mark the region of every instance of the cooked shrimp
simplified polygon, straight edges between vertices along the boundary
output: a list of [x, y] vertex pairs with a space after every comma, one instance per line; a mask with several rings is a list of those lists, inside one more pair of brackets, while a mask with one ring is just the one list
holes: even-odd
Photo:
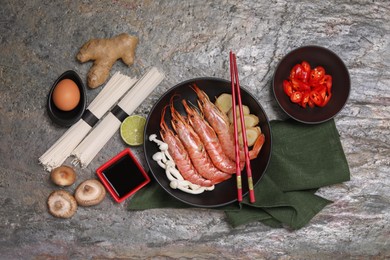
[[200, 138], [189, 124], [185, 120], [181, 114], [177, 111], [175, 109], [172, 101], [170, 106], [171, 110], [172, 118], [172, 123], [173, 127], [182, 143], [186, 149], [193, 163], [194, 167], [200, 175], [216, 184], [228, 179], [232, 176], [231, 175], [221, 171], [215, 167], [206, 151], [202, 142]]
[[162, 117], [160, 123], [161, 130], [160, 131], [161, 136], [164, 142], [168, 144], [168, 151], [175, 163], [179, 171], [185, 180], [187, 180], [194, 184], [201, 185], [199, 186], [209, 187], [213, 185], [213, 182], [204, 178], [197, 172], [192, 163], [185, 148], [179, 139], [174, 133], [167, 125], [164, 119], [165, 111], [165, 107], [162, 113]]
[[[182, 103], [188, 115], [188, 120], [191, 125], [195, 131], [198, 135], [205, 146], [206, 150], [212, 161], [214, 165], [220, 170], [224, 172], [232, 174], [236, 173], [236, 166], [235, 161], [231, 160], [224, 152], [217, 136], [213, 128], [209, 124], [195, 108], [191, 107], [187, 104], [186, 100], [182, 100]], [[242, 171], [245, 164], [241, 162], [240, 166]]]
[[[218, 109], [210, 100], [206, 93], [193, 83], [192, 87], [196, 93], [198, 97], [198, 104], [200, 108], [206, 119], [212, 127], [217, 135], [220, 142], [225, 153], [230, 159], [235, 161], [235, 148], [234, 135], [231, 129], [227, 115]], [[261, 134], [257, 139], [251, 151], [249, 151], [249, 156], [251, 160], [257, 157], [264, 143], [265, 139], [264, 134]], [[240, 161], [245, 161], [245, 154], [243, 150], [244, 149], [240, 149]]]

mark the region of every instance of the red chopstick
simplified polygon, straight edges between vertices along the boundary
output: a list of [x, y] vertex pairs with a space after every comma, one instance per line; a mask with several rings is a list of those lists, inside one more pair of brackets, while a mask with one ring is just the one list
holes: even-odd
[[233, 119], [234, 129], [235, 150], [236, 162], [236, 173], [237, 183], [238, 201], [241, 202], [242, 200], [242, 184], [240, 164], [240, 155], [239, 146], [238, 133], [236, 103], [236, 97], [237, 99], [239, 108], [242, 133], [243, 140], [244, 146], [245, 159], [247, 175], [249, 191], [250, 202], [253, 203], [255, 202], [255, 198], [251, 168], [248, 147], [245, 125], [241, 96], [237, 65], [236, 59], [236, 55], [230, 50], [230, 70], [231, 74], [232, 96]]
[[238, 130], [236, 116], [237, 115], [236, 108], [236, 98], [235, 91], [236, 93], [235, 74], [235, 68], [233, 58], [233, 54], [234, 53], [230, 52], [230, 71], [231, 77], [232, 99], [232, 106], [234, 131], [235, 149], [235, 155], [236, 161], [235, 159], [236, 167], [236, 174], [237, 192], [237, 196], [238, 202], [242, 202], [242, 182], [241, 175], [240, 162], [239, 147]]

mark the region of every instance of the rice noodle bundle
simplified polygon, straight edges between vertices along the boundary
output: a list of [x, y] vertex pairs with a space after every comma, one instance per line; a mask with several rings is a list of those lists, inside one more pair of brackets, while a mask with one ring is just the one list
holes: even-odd
[[76, 157], [72, 162], [73, 165], [81, 165], [82, 168], [86, 167], [114, 134], [120, 127], [122, 121], [136, 109], [149, 95], [160, 83], [164, 79], [164, 75], [153, 66], [135, 85], [121, 100], [104, 118], [73, 151], [71, 154]]

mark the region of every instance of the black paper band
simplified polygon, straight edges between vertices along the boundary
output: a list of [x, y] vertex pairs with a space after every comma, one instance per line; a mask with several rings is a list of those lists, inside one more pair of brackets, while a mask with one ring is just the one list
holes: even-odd
[[83, 113], [82, 118], [86, 123], [92, 127], [100, 120], [88, 109]]
[[116, 105], [111, 111], [112, 114], [121, 122], [123, 122], [125, 118], [127, 118], [129, 116], [120, 106]]

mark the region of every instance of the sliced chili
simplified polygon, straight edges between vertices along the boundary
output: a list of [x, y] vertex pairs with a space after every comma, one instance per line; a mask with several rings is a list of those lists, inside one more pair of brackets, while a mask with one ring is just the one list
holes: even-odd
[[332, 95], [332, 93], [328, 93], [323, 101], [322, 105], [321, 103], [321, 107], [322, 107], [326, 106], [329, 102], [330, 99]]
[[306, 108], [306, 106], [308, 102], [310, 99], [310, 93], [311, 92], [307, 91], [303, 93], [302, 100], [300, 105], [304, 108]]
[[330, 75], [326, 75], [320, 80], [320, 84], [325, 85], [329, 93], [330, 89], [331, 91], [332, 85], [332, 77]]
[[302, 64], [296, 64], [291, 71], [290, 75], [290, 79], [294, 79], [295, 78], [300, 79], [302, 76], [303, 69], [301, 65]]
[[324, 100], [319, 92], [315, 90], [314, 90], [310, 92], [310, 99], [313, 101], [315, 105], [320, 106], [322, 105]]
[[327, 91], [326, 86], [319, 86], [313, 89], [318, 92], [322, 98], [322, 99], [326, 99], [325, 98], [327, 94]]
[[325, 70], [322, 66], [318, 66], [312, 69], [310, 65], [307, 61], [303, 61], [299, 64], [296, 64], [290, 71], [289, 79], [283, 81], [283, 89], [285, 93], [289, 96], [291, 101], [298, 104], [304, 108], [308, 106], [312, 108], [316, 106], [323, 107], [328, 104], [331, 97], [332, 81], [332, 76], [326, 74]]
[[311, 71], [310, 78], [310, 82], [313, 83], [319, 82], [324, 76], [325, 74], [325, 70], [322, 66], [318, 66], [312, 70]]
[[292, 93], [290, 97], [290, 100], [295, 103], [297, 103], [301, 102], [303, 96], [301, 92], [297, 91], [296, 91]]
[[311, 70], [311, 67], [309, 63], [305, 61], [304, 60], [301, 64], [301, 65], [303, 68], [303, 70], [310, 74]]
[[308, 104], [310, 108], [314, 108], [315, 106], [314, 102], [309, 98], [309, 101], [306, 103]]
[[291, 96], [292, 92], [293, 92], [292, 85], [290, 81], [284, 80], [283, 83], [283, 88], [285, 93], [289, 96]]
[[311, 67], [309, 63], [305, 61], [304, 60], [301, 64], [303, 70], [302, 73], [302, 81], [306, 83], [309, 82], [311, 74]]

